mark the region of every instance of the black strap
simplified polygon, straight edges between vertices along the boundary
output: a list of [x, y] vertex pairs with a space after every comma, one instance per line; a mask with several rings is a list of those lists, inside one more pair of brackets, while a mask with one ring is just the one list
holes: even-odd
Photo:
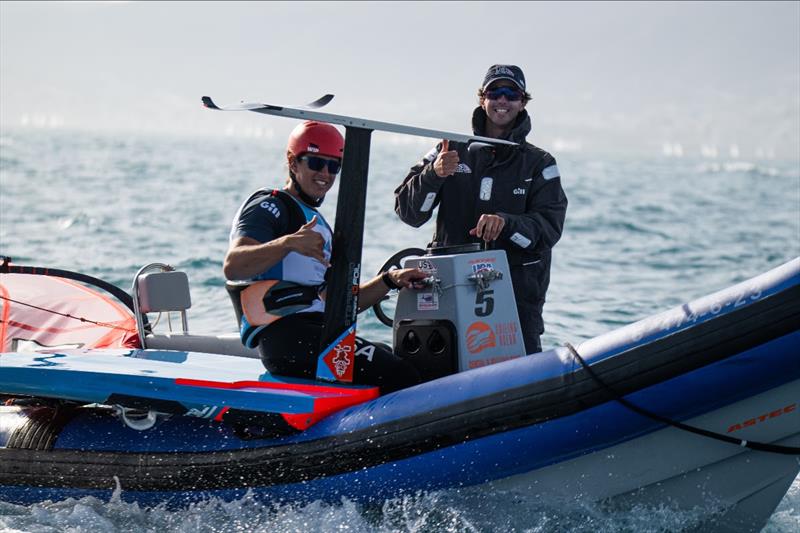
[[283, 190], [273, 189], [270, 195], [280, 198], [286, 206], [288, 210], [288, 224], [286, 229], [287, 235], [294, 233], [300, 229], [307, 221], [302, 209], [292, 195]]
[[283, 190], [278, 189], [264, 188], [256, 191], [245, 201], [244, 205], [248, 205], [257, 198], [261, 201], [266, 198], [278, 198], [285, 205], [287, 212], [287, 225], [285, 229], [285, 236], [297, 232], [306, 222], [306, 218], [301, 207], [291, 194]]
[[662, 416], [637, 406], [625, 399], [608, 385], [604, 383], [578, 353], [569, 342], [564, 345], [578, 361], [592, 379], [604, 389], [608, 391], [613, 399], [632, 411], [645, 417], [685, 431], [750, 449], [771, 453], [790, 455], [800, 455], [800, 447], [785, 446], [744, 440], [681, 423]]
[[264, 307], [267, 312], [274, 311], [285, 307], [302, 305], [303, 306], [310, 306], [315, 300], [319, 298], [319, 286], [307, 286], [292, 284], [288, 286], [277, 288], [274, 287], [265, 294], [263, 298]]

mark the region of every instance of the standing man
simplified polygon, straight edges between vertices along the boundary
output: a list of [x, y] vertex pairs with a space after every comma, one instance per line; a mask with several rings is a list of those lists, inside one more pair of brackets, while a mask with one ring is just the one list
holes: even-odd
[[482, 241], [506, 250], [527, 354], [541, 351], [540, 335], [544, 332], [542, 312], [550, 276], [551, 250], [561, 237], [567, 204], [555, 159], [547, 152], [527, 142], [526, 137], [531, 129], [531, 119], [525, 108], [530, 98], [522, 69], [513, 65], [495, 65], [490, 67], [478, 91], [479, 105], [473, 112], [472, 124], [475, 135], [508, 140], [519, 145], [469, 146], [465, 143], [442, 141], [417, 164], [413, 166], [401, 185], [395, 191], [395, 211], [406, 224], [418, 227], [430, 219], [434, 207], [439, 206], [432, 246], [446, 246]]

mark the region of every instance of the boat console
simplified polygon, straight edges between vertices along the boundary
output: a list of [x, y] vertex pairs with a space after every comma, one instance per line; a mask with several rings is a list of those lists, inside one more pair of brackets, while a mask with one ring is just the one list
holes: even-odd
[[422, 290], [402, 289], [399, 294], [393, 324], [393, 341], [395, 354], [413, 361], [425, 381], [515, 358], [526, 354], [505, 252], [501, 250], [481, 250], [478, 243], [458, 246], [429, 248], [424, 255], [408, 257], [401, 262], [404, 268], [418, 268], [430, 274]]

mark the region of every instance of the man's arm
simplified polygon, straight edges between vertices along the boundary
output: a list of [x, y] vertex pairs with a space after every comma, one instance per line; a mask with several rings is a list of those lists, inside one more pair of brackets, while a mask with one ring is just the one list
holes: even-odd
[[[358, 299], [360, 312], [372, 306], [388, 293], [390, 289], [383, 280], [381, 274], [368, 281], [360, 285]], [[390, 270], [387, 274], [395, 287], [406, 288], [415, 288], [416, 284], [426, 278], [429, 274], [421, 270], [414, 268]]]
[[265, 243], [260, 242], [250, 237], [240, 237], [231, 242], [224, 260], [223, 271], [225, 278], [229, 280], [244, 280], [252, 278], [275, 265], [280, 261], [291, 251], [285, 236]]
[[[457, 152], [448, 150], [449, 146], [446, 142], [440, 143], [423, 158], [419, 163], [412, 167], [403, 182], [395, 191], [395, 210], [402, 221], [414, 227], [419, 227], [430, 219], [434, 208], [439, 202], [439, 190], [452, 171], [448, 173], [451, 165], [453, 172], [458, 162]], [[456, 158], [453, 165], [452, 158]], [[440, 177], [440, 173], [445, 177]]]

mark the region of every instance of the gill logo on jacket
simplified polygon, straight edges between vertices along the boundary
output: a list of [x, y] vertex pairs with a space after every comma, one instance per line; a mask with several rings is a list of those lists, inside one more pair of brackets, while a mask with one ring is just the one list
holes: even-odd
[[276, 219], [280, 217], [280, 211], [275, 203], [268, 201], [264, 201], [259, 205], [264, 209], [273, 215]]

